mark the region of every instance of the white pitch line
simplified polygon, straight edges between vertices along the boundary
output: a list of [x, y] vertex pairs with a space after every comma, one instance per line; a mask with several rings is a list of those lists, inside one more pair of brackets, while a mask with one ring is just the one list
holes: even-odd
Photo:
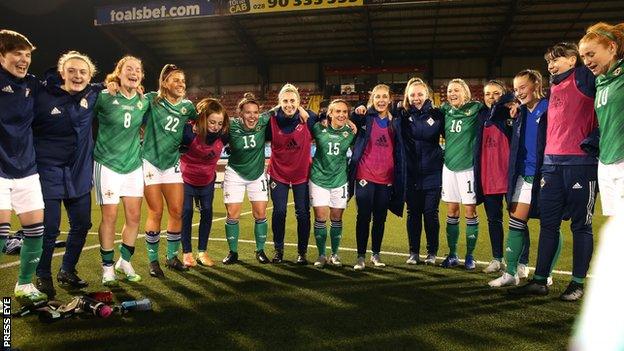
[[[19, 265], [20, 261], [19, 260], [0, 265], [0, 269], [8, 268]], [[83, 247], [82, 251], [84, 251], [99, 248], [101, 245], [92, 245]], [[64, 255], [65, 251], [61, 251], [54, 253], [52, 257], [56, 257]], [[212, 220], [213, 223], [224, 220], [228, 217], [221, 217]], [[252, 213], [252, 211], [247, 211], [240, 214], [240, 216], [248, 215]], [[143, 238], [146, 234], [139, 234], [136, 239]], [[98, 235], [98, 232], [89, 232], [86, 234], [93, 235]], [[120, 243], [123, 240], [115, 240], [114, 244]], [[266, 208], [266, 210], [270, 210], [274, 208], [271, 206]], [[191, 225], [194, 227], [199, 225], [199, 223], [195, 223]], [[286, 204], [291, 206], [295, 202], [291, 202]], [[116, 233], [116, 236], [121, 236], [121, 233]], [[63, 231], [64, 232], [59, 232], [65, 234], [69, 232]], [[161, 235], [161, 237], [166, 237], [166, 235]]]
[[[395, 256], [409, 257], [410, 254], [390, 251], [381, 251], [380, 254]], [[2, 269], [19, 265], [20, 261], [15, 261], [0, 265], [0, 269]], [[572, 275], [572, 271], [553, 270], [551, 273], [563, 275]], [[357, 252], [357, 249], [354, 248], [340, 247], [340, 251]], [[83, 251], [99, 248], [101, 245], [91, 245], [83, 248]], [[239, 242], [244, 243], [250, 243], [255, 244], [255, 240], [250, 240], [240, 239]], [[474, 261], [479, 265], [486, 266], [491, 262], [479, 261]], [[208, 238], [212, 241], [228, 241], [224, 238]], [[213, 219], [212, 223], [224, 220], [228, 217], [222, 217]], [[53, 253], [53, 257], [62, 256], [65, 251]], [[284, 243], [285, 246], [291, 246], [296, 247], [297, 243]], [[247, 215], [252, 213], [252, 211], [242, 212], [241, 216]], [[316, 248], [316, 245], [309, 244], [308, 248]], [[91, 235], [97, 235], [97, 232], [87, 232]], [[535, 267], [529, 267], [529, 271], [535, 271]], [[144, 234], [139, 234], [137, 238], [141, 238], [145, 236]], [[267, 240], [266, 244], [275, 244], [272, 242]], [[114, 243], [120, 243], [122, 240], [115, 240]], [[200, 224], [195, 222], [192, 226], [194, 227]], [[426, 255], [420, 255], [421, 258], [426, 258]], [[267, 207], [267, 210], [270, 210], [274, 207]], [[437, 257], [437, 259], [443, 259], [446, 257]], [[192, 237], [192, 239], [197, 240], [197, 237]], [[461, 259], [459, 261], [463, 263], [465, 261]], [[121, 236], [120, 232], [115, 235]], [[292, 201], [288, 205], [294, 204]], [[166, 237], [166, 235], [161, 235], [161, 237]], [[327, 249], [332, 249], [328, 245]], [[588, 273], [587, 277], [592, 277]]]

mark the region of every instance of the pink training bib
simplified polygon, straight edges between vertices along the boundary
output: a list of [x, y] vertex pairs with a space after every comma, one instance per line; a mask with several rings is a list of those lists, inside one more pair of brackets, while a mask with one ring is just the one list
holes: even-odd
[[372, 124], [371, 135], [358, 165], [356, 176], [357, 179], [362, 179], [379, 184], [392, 184], [394, 180], [394, 159], [393, 155], [394, 145], [394, 141], [389, 127], [385, 128], [380, 127], [375, 120]]
[[218, 139], [209, 145], [200, 140], [199, 136], [196, 136], [189, 147], [189, 150], [180, 157], [180, 167], [182, 174], [183, 181], [188, 184], [195, 186], [204, 186], [209, 184], [214, 181], [216, 174], [216, 166], [224, 146], [222, 140]]
[[576, 85], [575, 76], [576, 72], [573, 72], [570, 76], [557, 85], [552, 85], [547, 115], [548, 115], [545, 155], [574, 155], [585, 156], [586, 154], [580, 147], [581, 142], [588, 136], [591, 131], [597, 127], [597, 119], [594, 109], [594, 99], [583, 94]]
[[507, 192], [507, 183], [510, 148], [508, 140], [504, 133], [496, 125], [491, 125], [483, 127], [483, 135], [481, 145], [481, 183], [484, 195], [503, 194]]
[[301, 123], [290, 133], [284, 133], [279, 127], [275, 118], [270, 118], [270, 126], [272, 134], [271, 149], [272, 152], [268, 168], [268, 173], [270, 177], [282, 183], [291, 184], [299, 184], [307, 182], [309, 178], [311, 159], [311, 145], [312, 137], [310, 132], [305, 124]]

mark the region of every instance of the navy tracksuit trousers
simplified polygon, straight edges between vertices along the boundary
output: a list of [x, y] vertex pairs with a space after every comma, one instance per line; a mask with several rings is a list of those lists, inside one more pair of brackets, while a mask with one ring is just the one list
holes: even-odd
[[438, 213], [441, 194], [441, 189], [438, 187], [430, 189], [426, 189], [416, 190], [413, 186], [409, 187], [406, 192], [407, 215], [407, 219], [406, 223], [410, 253], [419, 254], [420, 249], [421, 235], [424, 222], [424, 228], [427, 244], [427, 254], [431, 254], [436, 255], [439, 247], [439, 234], [440, 226]]
[[381, 250], [381, 245], [383, 238], [387, 213], [389, 206], [391, 191], [391, 186], [360, 180], [356, 181], [355, 195], [357, 207], [356, 224], [356, 232], [357, 252], [358, 256], [365, 256], [368, 241], [370, 224], [372, 218], [371, 243], [372, 254], [378, 254]]
[[44, 224], [43, 249], [36, 272], [37, 276], [43, 278], [51, 278], [51, 263], [54, 250], [54, 245], [60, 233], [61, 209], [61, 203], [64, 204], [68, 216], [70, 228], [68, 234], [66, 247], [62, 262], [61, 269], [68, 272], [74, 271], [85, 243], [88, 231], [91, 227], [91, 194], [87, 193], [79, 197], [67, 199], [48, 199], [44, 200]]
[[182, 218], [182, 241], [183, 253], [188, 253], [192, 252], [191, 236], [192, 232], [192, 223], [194, 207], [194, 200], [198, 200], [200, 213], [200, 219], [198, 231], [198, 250], [203, 251], [207, 250], [207, 245], [212, 224], [213, 211], [212, 206], [214, 195], [214, 181], [213, 183], [203, 186], [195, 186], [184, 183], [184, 198]]
[[573, 239], [573, 276], [577, 278], [585, 278], [588, 270], [593, 251], [593, 241], [592, 220], [597, 189], [597, 165], [543, 165], [542, 170], [542, 184], [540, 192], [540, 230], [537, 265], [535, 274], [544, 277], [548, 277], [549, 269], [560, 239], [559, 234], [562, 219], [570, 219]]
[[309, 241], [311, 225], [310, 220], [310, 207], [308, 182], [295, 185], [291, 185], [271, 179], [270, 184], [271, 189], [270, 193], [273, 204], [273, 209], [271, 225], [273, 234], [274, 246], [276, 250], [283, 250], [284, 246], [286, 216], [287, 212], [288, 194], [289, 189], [292, 188], [295, 205], [295, 211], [297, 222], [298, 248], [298, 253], [302, 254], [306, 253]]

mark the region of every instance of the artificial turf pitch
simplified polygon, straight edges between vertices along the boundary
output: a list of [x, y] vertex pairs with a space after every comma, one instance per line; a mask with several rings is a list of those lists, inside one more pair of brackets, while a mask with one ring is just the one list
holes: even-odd
[[[478, 265], [475, 271], [467, 273], [462, 266], [453, 269], [405, 264], [408, 250], [404, 219], [389, 214], [382, 249], [382, 259], [389, 267], [379, 269], [368, 265], [364, 272], [356, 272], [351, 268], [355, 261], [355, 204], [353, 200], [345, 213], [341, 256], [344, 267], [327, 267], [321, 270], [310, 265], [303, 267], [295, 265], [296, 243], [294, 208], [290, 205], [287, 220], [285, 263], [262, 265], [254, 259], [253, 221], [247, 204], [241, 217], [240, 264], [225, 266], [219, 262], [227, 253], [223, 223], [225, 212], [220, 188], [215, 193], [213, 226], [207, 252], [218, 263], [213, 267], [198, 267], [184, 273], [164, 269], [165, 239], [160, 244], [161, 265], [165, 271], [165, 279], [151, 278], [148, 273], [144, 239], [138, 239], [133, 265], [144, 280], [138, 283], [123, 282], [112, 290], [117, 302], [146, 297], [152, 300], [153, 311], [114, 315], [107, 319], [80, 317], [43, 325], [35, 316], [12, 318], [12, 347], [24, 350], [237, 350], [261, 349], [282, 350], [370, 349], [389, 350], [453, 350], [457, 349], [558, 350], [566, 348], [581, 304], [558, 301], [558, 297], [572, 277], [566, 273], [554, 275], [554, 285], [549, 296], [511, 299], [503, 289], [490, 289], [486, 283], [498, 275], [482, 273], [483, 265]], [[93, 225], [77, 269], [80, 276], [91, 284], [85, 291], [108, 290], [101, 285], [101, 264], [97, 234], [100, 216], [99, 207], [94, 204], [92, 214]], [[5, 255], [0, 261], [2, 296], [11, 296], [17, 275], [16, 256]], [[490, 261], [491, 252], [485, 214], [480, 206], [480, 235], [475, 255], [478, 261]], [[571, 271], [571, 237], [568, 221], [562, 227], [564, 245], [556, 270]], [[531, 219], [531, 266], [535, 265], [539, 222]], [[447, 251], [444, 227], [445, 209], [443, 203], [440, 208], [441, 228], [439, 257]], [[67, 302], [81, 291], [68, 291], [56, 284], [58, 300]], [[598, 204], [594, 221], [595, 242], [604, 220]], [[462, 222], [459, 249], [460, 257], [465, 251], [465, 226]], [[311, 263], [317, 258], [317, 249], [310, 245], [307, 256]], [[53, 258], [53, 276], [58, 271], [61, 257]], [[267, 243], [267, 255], [272, 256], [272, 244]], [[121, 230], [123, 219], [119, 217], [117, 231]], [[64, 216], [62, 230], [67, 230], [67, 222]], [[424, 234], [420, 254], [425, 251]], [[312, 234], [309, 243], [315, 245]], [[13, 230], [18, 227], [13, 219]], [[19, 305], [13, 300], [13, 309]]]

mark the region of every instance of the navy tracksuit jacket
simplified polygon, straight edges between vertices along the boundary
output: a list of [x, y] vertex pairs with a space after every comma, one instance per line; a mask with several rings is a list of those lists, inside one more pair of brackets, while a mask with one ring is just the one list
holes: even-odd
[[62, 201], [65, 205], [70, 224], [66, 250], [61, 269], [67, 271], [74, 271], [91, 224], [91, 199], [90, 192], [92, 185], [93, 153], [92, 123], [94, 115], [93, 109], [98, 95], [102, 88], [98, 85], [89, 85], [82, 91], [72, 96], [61, 88], [60, 76], [56, 72], [48, 75], [45, 85], [37, 94], [34, 107], [35, 115], [33, 125], [34, 142], [37, 166], [39, 171], [45, 205], [44, 216], [44, 235], [43, 252], [37, 270], [37, 277], [51, 277], [51, 260], [54, 248], [54, 243], [59, 234]]
[[418, 254], [420, 250], [420, 240], [424, 222], [425, 233], [427, 240], [427, 253], [436, 255], [439, 247], [439, 232], [440, 226], [438, 213], [441, 191], [443, 156], [443, 151], [440, 146], [440, 136], [444, 134], [444, 116], [437, 108], [433, 108], [431, 101], [427, 100], [420, 110], [414, 107], [398, 109], [395, 113], [398, 119], [403, 142], [403, 152], [399, 154], [405, 158], [400, 162], [405, 165], [405, 180], [404, 190], [402, 195], [407, 206], [407, 219], [406, 223], [410, 253]]

